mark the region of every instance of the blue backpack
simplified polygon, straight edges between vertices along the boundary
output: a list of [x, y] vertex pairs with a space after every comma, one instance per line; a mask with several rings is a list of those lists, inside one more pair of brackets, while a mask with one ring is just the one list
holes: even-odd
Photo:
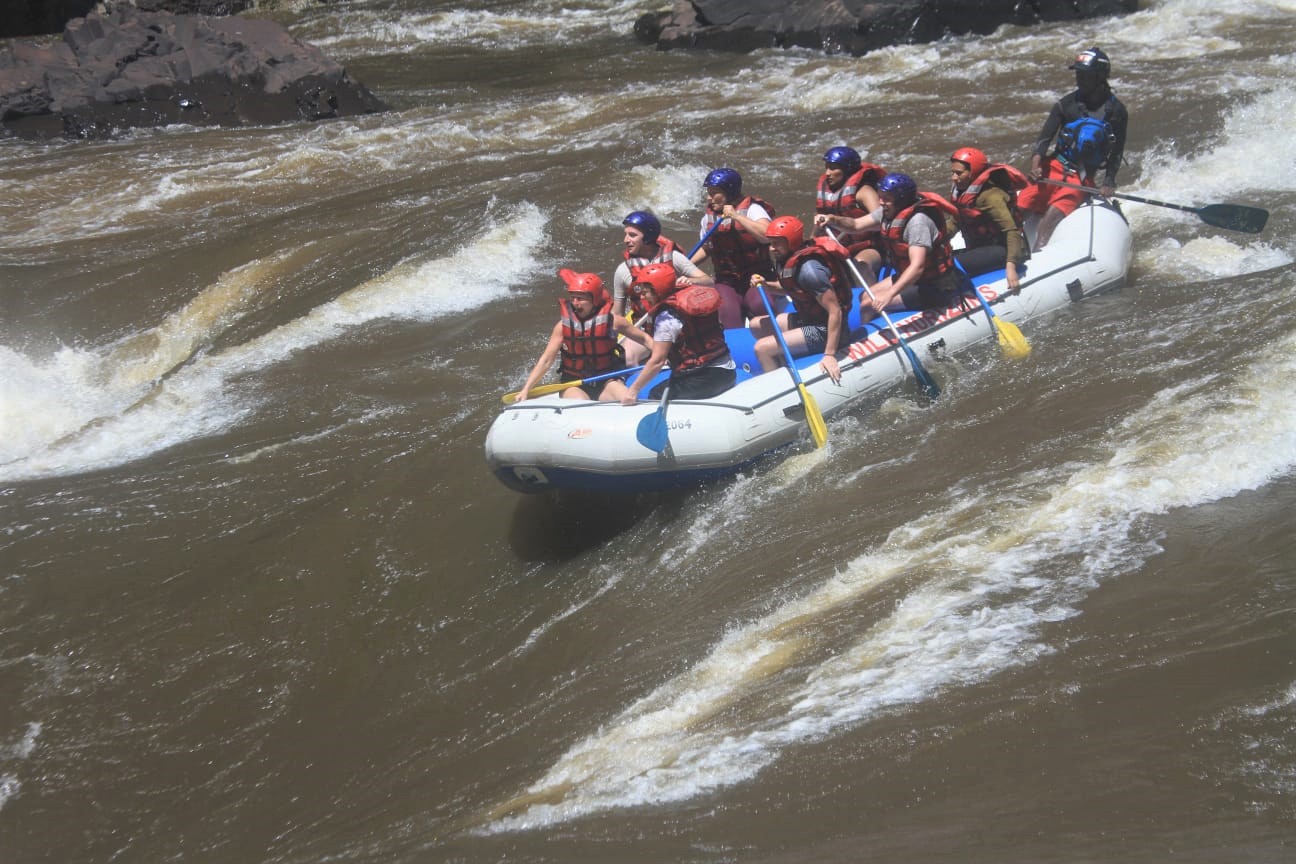
[[1083, 117], [1065, 125], [1058, 134], [1055, 156], [1068, 167], [1086, 177], [1095, 175], [1098, 170], [1106, 165], [1115, 137], [1114, 131], [1106, 119]]

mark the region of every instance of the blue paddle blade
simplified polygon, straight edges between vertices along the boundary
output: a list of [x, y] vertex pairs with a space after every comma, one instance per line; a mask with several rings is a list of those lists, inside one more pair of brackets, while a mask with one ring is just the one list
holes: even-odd
[[655, 452], [663, 452], [668, 444], [668, 433], [665, 414], [665, 402], [658, 411], [642, 418], [637, 427], [636, 438], [643, 446]]
[[900, 344], [910, 362], [916, 378], [930, 399], [937, 400], [941, 391], [934, 379], [921, 363], [912, 349], [908, 344], [901, 342]]

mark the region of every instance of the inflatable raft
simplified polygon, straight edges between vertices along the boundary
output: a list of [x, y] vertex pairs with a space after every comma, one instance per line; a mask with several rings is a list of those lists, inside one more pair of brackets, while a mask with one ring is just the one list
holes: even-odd
[[[635, 434], [642, 419], [658, 411], [658, 401], [642, 401], [634, 406], [562, 399], [558, 392], [507, 406], [493, 423], [485, 441], [486, 458], [495, 475], [510, 488], [530, 493], [561, 489], [632, 493], [692, 485], [736, 472], [807, 435], [807, 423], [798, 391], [787, 368], [760, 374], [747, 330], [730, 330], [726, 336], [739, 369], [737, 385], [716, 397], [697, 401], [669, 400], [666, 417], [668, 444], [660, 454], [640, 443]], [[986, 301], [1005, 322], [1020, 323], [1083, 298], [1123, 286], [1133, 255], [1130, 230], [1118, 209], [1100, 202], [1083, 205], [1059, 224], [1045, 250], [1035, 253], [1020, 276], [1020, 292], [1009, 294], [1002, 270], [973, 279]], [[856, 305], [850, 344], [839, 355], [841, 382], [836, 385], [818, 366], [821, 354], [796, 359], [802, 379], [826, 419], [914, 377], [914, 371], [881, 318], [860, 324]], [[898, 312], [889, 317], [922, 362], [941, 352], [957, 352], [996, 336], [981, 305], [974, 298], [963, 306], [923, 312]]]

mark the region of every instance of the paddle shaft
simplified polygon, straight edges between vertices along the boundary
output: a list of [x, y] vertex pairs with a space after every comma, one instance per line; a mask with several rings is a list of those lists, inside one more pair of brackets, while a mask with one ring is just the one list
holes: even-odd
[[[542, 395], [573, 387], [629, 375], [644, 369], [642, 366], [629, 367], [582, 379], [536, 386], [531, 389], [530, 395]], [[503, 400], [505, 404], [513, 404], [521, 391], [515, 391], [504, 396]]]
[[826, 426], [816, 402], [806, 388], [801, 378], [790, 349], [786, 342], [777, 318], [765, 290], [763, 283], [757, 283], [757, 289], [768, 315], [772, 331], [784, 355], [787, 367], [798, 390], [816, 446], [821, 448], [826, 442]]
[[712, 226], [701, 238], [698, 242], [688, 254], [687, 256], [690, 260], [702, 247], [721, 226], [725, 220], [720, 217]]
[[[1124, 193], [1113, 193], [1112, 197], [1125, 200], [1193, 213], [1207, 223], [1216, 227], [1248, 233], [1258, 233], [1263, 230], [1268, 218], [1268, 211], [1261, 208], [1232, 204], [1212, 204], [1199, 207], [1156, 200]], [[1046, 178], [1041, 178], [1038, 182], [1065, 188], [1070, 188], [1101, 196], [1100, 190], [1093, 187]]]
[[[921, 364], [916, 355], [900, 333], [885, 309], [881, 309], [880, 314], [890, 331], [897, 341], [897, 345], [904, 353], [910, 362], [915, 375], [930, 397], [934, 399], [938, 396], [940, 391], [934, 380]], [[856, 280], [875, 303], [877, 299], [863, 278], [851, 256], [847, 255], [843, 257]], [[826, 231], [832, 239], [840, 243], [839, 235], [829, 227], [825, 226]]]

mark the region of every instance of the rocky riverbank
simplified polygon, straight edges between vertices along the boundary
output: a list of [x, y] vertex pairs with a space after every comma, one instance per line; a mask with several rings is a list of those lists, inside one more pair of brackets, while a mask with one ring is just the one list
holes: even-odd
[[1138, 10], [1137, 0], [895, 0], [675, 0], [669, 10], [641, 15], [634, 28], [639, 38], [664, 50], [685, 48], [744, 51], [773, 47], [799, 47], [856, 55], [891, 45], [934, 41], [948, 34], [989, 33], [1004, 24], [1030, 25], [1042, 22], [1073, 20], [1131, 13]]
[[386, 110], [383, 102], [316, 47], [295, 39], [281, 25], [265, 19], [177, 14], [122, 5], [107, 13], [94, 12], [68, 22], [59, 41], [19, 42], [0, 52], [0, 130], [25, 138], [104, 138], [126, 129], [180, 123], [202, 126], [237, 126], [335, 118]]

